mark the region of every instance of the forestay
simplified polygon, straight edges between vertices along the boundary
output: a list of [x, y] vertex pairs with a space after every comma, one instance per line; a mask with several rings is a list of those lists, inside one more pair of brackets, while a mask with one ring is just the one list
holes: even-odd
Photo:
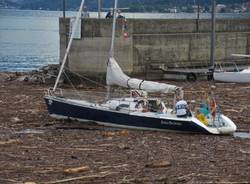
[[176, 86], [162, 83], [157, 82], [149, 81], [133, 78], [131, 78], [125, 74], [124, 73], [116, 61], [113, 57], [110, 57], [109, 60], [108, 64], [107, 69], [106, 81], [107, 85], [116, 85], [128, 88], [146, 90], [144, 91], [151, 92], [156, 92], [165, 93], [174, 92], [178, 89]]

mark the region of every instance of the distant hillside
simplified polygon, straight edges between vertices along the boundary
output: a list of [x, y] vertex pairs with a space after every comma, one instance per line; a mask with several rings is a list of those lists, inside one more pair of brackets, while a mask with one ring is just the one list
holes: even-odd
[[[176, 7], [176, 8], [185, 7], [188, 11], [188, 7], [194, 6], [196, 1], [204, 7], [209, 7], [212, 0], [119, 0], [119, 7], [128, 7], [131, 9], [128, 11], [137, 11], [144, 12], [159, 11], [161, 12], [167, 10], [165, 9]], [[29, 9], [58, 10], [62, 10], [62, 4], [63, 0], [0, 0], [0, 7], [9, 7], [23, 9]], [[217, 4], [225, 4], [232, 7], [237, 5], [240, 6], [240, 4], [249, 2], [249, 0], [217, 0]], [[74, 10], [78, 8], [81, 0], [66, 0], [67, 8], [69, 10]], [[86, 5], [90, 11], [97, 11], [97, 0], [85, 0]], [[113, 0], [102, 0], [102, 7], [108, 8], [113, 6]]]

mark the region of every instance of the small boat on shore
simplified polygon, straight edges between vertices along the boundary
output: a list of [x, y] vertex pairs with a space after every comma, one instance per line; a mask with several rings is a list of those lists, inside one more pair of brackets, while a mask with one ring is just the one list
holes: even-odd
[[[86, 99], [76, 99], [72, 97], [66, 97], [61, 93], [57, 93], [57, 87], [72, 41], [72, 35], [63, 61], [61, 67], [60, 71], [53, 89], [49, 89], [47, 94], [44, 98], [50, 115], [56, 118], [70, 119], [82, 121], [93, 121], [101, 125], [116, 127], [138, 129], [148, 130], [167, 131], [188, 132], [212, 134], [230, 134], [236, 131], [236, 126], [229, 118], [217, 111], [215, 105], [212, 113], [207, 113], [203, 120], [197, 117], [197, 112], [190, 112], [190, 116], [178, 116], [176, 112], [177, 106], [171, 107], [159, 98], [149, 97], [147, 93], [159, 93], [163, 96], [170, 93], [174, 94], [174, 102], [176, 95], [182, 95], [182, 88], [169, 84], [143, 80], [129, 77], [122, 70], [116, 61], [114, 55], [114, 43], [116, 18], [117, 0], [115, 0], [113, 23], [111, 47], [110, 50], [110, 56], [108, 61], [106, 78], [107, 90], [108, 90], [106, 99], [105, 97], [99, 102], [90, 102], [90, 96]], [[110, 89], [113, 85], [131, 89], [129, 96], [112, 98], [110, 96]], [[79, 10], [81, 13], [83, 5], [83, 0]], [[77, 20], [80, 16], [78, 12]], [[180, 107], [184, 109], [182, 105]]]
[[[240, 70], [236, 64], [237, 63], [227, 62], [226, 63], [222, 63], [218, 64], [218, 66], [215, 70], [213, 74], [213, 77], [215, 81], [226, 82], [243, 83], [250, 83], [250, 67]], [[242, 57], [250, 57], [250, 55], [234, 54], [233, 55], [233, 56]], [[226, 69], [225, 65], [229, 66], [230, 65], [229, 69]]]
[[250, 68], [246, 68], [248, 69], [245, 69], [241, 71], [218, 71], [220, 72], [216, 71], [214, 73], [214, 80], [222, 82], [226, 82], [241, 83], [250, 83]]

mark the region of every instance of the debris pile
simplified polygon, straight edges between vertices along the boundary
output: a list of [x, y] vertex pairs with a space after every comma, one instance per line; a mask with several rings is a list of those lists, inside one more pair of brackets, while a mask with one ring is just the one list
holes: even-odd
[[39, 70], [34, 70], [30, 72], [6, 72], [0, 73], [0, 82], [16, 81], [15, 80], [22, 82], [26, 82], [34, 84], [50, 84], [54, 83], [59, 71], [59, 65], [55, 64], [51, 65], [44, 66], [38, 69]]
[[[17, 81], [16, 79], [21, 76], [0, 74], [1, 77], [10, 80], [14, 77], [14, 82], [0, 82], [0, 147], [1, 151], [0, 158], [0, 183], [23, 183], [27, 184], [50, 183], [121, 183], [154, 183], [158, 184], [169, 183], [250, 183], [250, 144], [249, 139], [245, 139], [234, 136], [217, 136], [198, 134], [185, 134], [177, 133], [119, 129], [97, 125], [91, 122], [80, 122], [65, 120], [57, 120], [49, 117], [43, 98], [44, 92], [50, 85], [42, 85]], [[216, 83], [209, 81], [191, 83], [185, 82], [165, 81], [178, 86], [183, 86], [187, 100], [198, 100], [201, 94], [197, 91], [209, 91], [213, 88], [215, 98], [223, 113], [232, 119], [240, 130], [250, 131], [250, 89], [249, 84], [234, 84]], [[82, 85], [81, 91], [88, 89], [93, 86]], [[50, 70], [45, 68], [48, 74], [52, 74]], [[47, 73], [40, 72], [43, 77]], [[92, 90], [98, 91], [98, 87]]]
[[20, 81], [30, 82], [31, 83], [50, 84], [54, 83], [55, 80], [59, 71], [59, 65], [49, 65], [42, 67], [38, 70], [35, 70], [31, 72], [27, 75], [23, 76], [18, 79]]

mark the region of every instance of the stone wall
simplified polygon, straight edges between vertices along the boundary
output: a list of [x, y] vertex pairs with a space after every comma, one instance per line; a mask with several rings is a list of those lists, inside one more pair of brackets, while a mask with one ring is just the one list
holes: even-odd
[[[163, 65], [167, 67], [184, 67], [207, 66], [210, 61], [210, 20], [196, 20], [176, 19], [163, 20], [135, 19], [128, 19], [128, 26], [129, 38], [124, 38], [122, 32], [122, 21], [118, 20], [115, 43], [115, 56], [119, 64], [125, 72], [136, 74], [144, 74], [148, 72], [148, 68], [159, 65]], [[69, 57], [68, 67], [71, 71], [93, 75], [105, 73], [108, 57], [111, 39], [111, 34], [112, 20], [102, 19], [84, 19], [82, 22], [82, 38], [78, 40], [74, 40]], [[231, 20], [217, 20], [216, 29], [217, 34], [216, 39], [216, 62], [229, 61], [234, 61], [239, 64], [250, 64], [250, 59], [233, 57], [230, 55], [234, 53], [241, 54], [250, 54], [250, 19], [235, 20]], [[66, 46], [66, 42], [65, 33], [68, 32], [69, 24], [69, 19], [64, 20], [60, 18], [60, 57], [63, 58]]]

